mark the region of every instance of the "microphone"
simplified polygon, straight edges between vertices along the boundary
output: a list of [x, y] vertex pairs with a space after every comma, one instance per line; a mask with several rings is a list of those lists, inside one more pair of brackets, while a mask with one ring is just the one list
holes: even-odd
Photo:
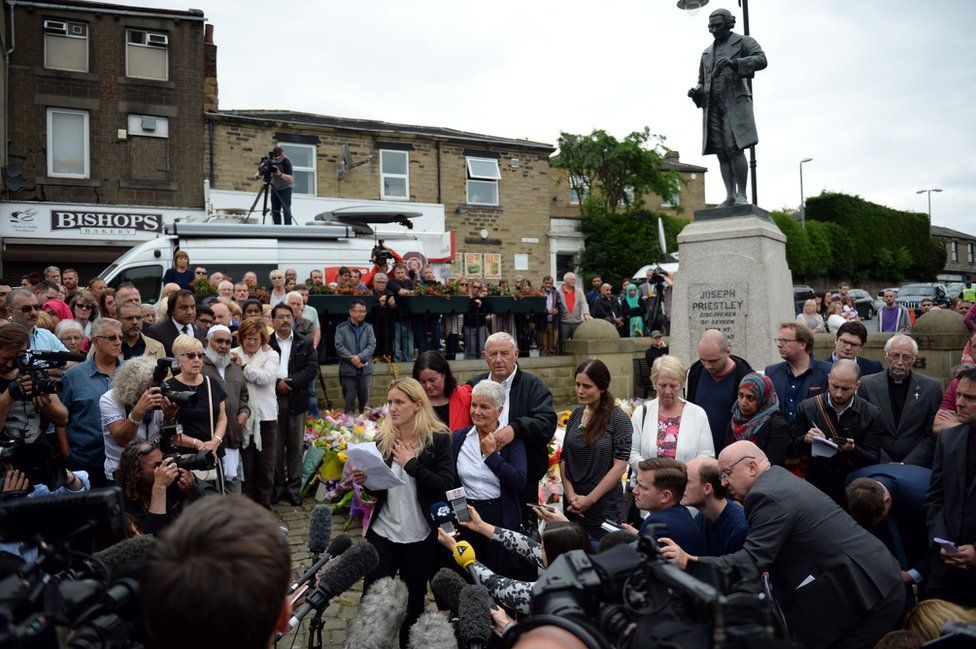
[[434, 503], [431, 507], [430, 512], [432, 520], [437, 523], [444, 532], [452, 536], [456, 533], [452, 522], [453, 518], [453, 512], [451, 508], [447, 503], [441, 501]]
[[312, 611], [323, 611], [332, 598], [346, 591], [361, 578], [376, 568], [379, 562], [378, 552], [368, 542], [360, 542], [351, 547], [340, 559], [326, 567], [315, 589], [309, 592], [303, 605], [289, 620], [288, 631], [293, 629]]
[[313, 556], [313, 562], [325, 551], [331, 537], [332, 531], [332, 510], [330, 506], [322, 504], [318, 504], [313, 509], [308, 525], [307, 546], [309, 551]]
[[458, 613], [458, 599], [460, 592], [468, 584], [456, 571], [445, 567], [438, 570], [430, 582], [431, 590], [439, 599], [450, 607], [452, 617], [457, 617]]
[[124, 577], [139, 579], [147, 561], [151, 557], [156, 545], [156, 538], [151, 535], [144, 535], [121, 541], [94, 554], [93, 557], [103, 563], [109, 572], [109, 578], [114, 581]]
[[487, 589], [483, 586], [477, 585], [466, 585], [459, 594], [459, 613], [458, 618], [459, 646], [463, 649], [487, 649], [492, 633], [490, 610], [495, 604]]
[[308, 582], [329, 560], [346, 552], [352, 544], [350, 537], [345, 534], [339, 534], [329, 545], [324, 555], [320, 558], [309, 568], [305, 572], [300, 579], [292, 584], [287, 594], [291, 595], [302, 585]]
[[436, 612], [425, 612], [417, 620], [409, 631], [408, 649], [458, 649], [458, 645], [452, 625], [445, 617]]
[[407, 612], [408, 591], [404, 583], [399, 579], [387, 577], [376, 581], [362, 597], [357, 615], [351, 620], [347, 630], [347, 638], [343, 646], [347, 649], [388, 649], [398, 646], [397, 638]]
[[461, 541], [456, 544], [452, 553], [455, 560], [458, 565], [466, 570], [471, 578], [474, 584], [480, 585], [480, 580], [475, 569], [474, 564], [476, 560], [475, 551], [469, 542], [465, 541]]

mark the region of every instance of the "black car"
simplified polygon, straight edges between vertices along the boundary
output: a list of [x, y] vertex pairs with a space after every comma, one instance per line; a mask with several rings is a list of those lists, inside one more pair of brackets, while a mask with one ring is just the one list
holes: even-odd
[[849, 289], [848, 295], [854, 302], [855, 308], [861, 320], [868, 320], [872, 319], [876, 316], [877, 312], [874, 300], [868, 292], [862, 289]]
[[793, 289], [794, 293], [795, 313], [797, 315], [803, 311], [804, 302], [808, 299], [814, 299], [815, 295], [814, 289], [812, 287], [805, 285], [794, 285]]

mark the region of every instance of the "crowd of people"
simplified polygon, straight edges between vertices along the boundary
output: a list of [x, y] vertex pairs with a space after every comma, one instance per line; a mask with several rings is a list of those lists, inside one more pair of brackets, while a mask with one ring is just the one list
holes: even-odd
[[[836, 329], [831, 357], [815, 360], [813, 331], [803, 322], [782, 322], [774, 339], [782, 361], [756, 371], [716, 329], [703, 333], [690, 366], [668, 350], [659, 331], [651, 330], [651, 379], [656, 394], [627, 414], [610, 391], [611, 372], [601, 359], [586, 359], [573, 372], [578, 405], [567, 418], [559, 466], [563, 491], [560, 503], [541, 503], [538, 485], [547, 472], [557, 421], [551, 393], [542, 380], [520, 367], [520, 330], [480, 331], [466, 316], [435, 323], [426, 343], [475, 330], [487, 371], [462, 384], [452, 372], [449, 356], [432, 345], [420, 348], [409, 378], [398, 378], [387, 389], [387, 412], [376, 438], [376, 447], [400, 486], [371, 489], [368, 473], [354, 466], [351, 477], [375, 503], [363, 536], [379, 555], [379, 565], [366, 576], [365, 590], [384, 577], [399, 576], [409, 593], [400, 646], [423, 610], [429, 582], [462, 538], [476, 550], [475, 571], [495, 600], [515, 616], [529, 612], [533, 584], [541, 570], [568, 551], [598, 552], [612, 544], [653, 535], [663, 555], [685, 570], [694, 561], [729, 570], [752, 589], [766, 589], [793, 638], [809, 646], [872, 647], [893, 630], [901, 641], [933, 600], [958, 619], [970, 619], [976, 598], [976, 365], [962, 363], [945, 393], [938, 381], [915, 371], [919, 345], [904, 332], [886, 339], [883, 364], [859, 356], [869, 336], [863, 323], [850, 319]], [[146, 306], [131, 283], [108, 289], [98, 278], [82, 289], [74, 272], [48, 268], [38, 282], [3, 292], [7, 318], [0, 319], [0, 417], [5, 437], [46, 449], [66, 467], [58, 485], [30, 484], [15, 467], [5, 473], [4, 495], [29, 497], [115, 485], [124, 493], [129, 534], [166, 534], [189, 505], [215, 492], [242, 493], [264, 510], [283, 499], [298, 505], [306, 414], [312, 411], [323, 333], [307, 303], [308, 285], [289, 292], [289, 271], [273, 271], [267, 304], [256, 298], [257, 277], [247, 273], [241, 285], [191, 266], [183, 253], [159, 304]], [[585, 317], [607, 317], [631, 334], [644, 333], [668, 307], [651, 289], [614, 298], [611, 285], [600, 283], [591, 303], [571, 274], [546, 294], [564, 340]], [[348, 411], [368, 404], [369, 378], [380, 336], [363, 300], [353, 298], [348, 316], [332, 334]], [[38, 393], [18, 362], [27, 351], [69, 351], [83, 354], [61, 373], [58, 392]], [[460, 539], [445, 532], [430, 514], [455, 488], [463, 487], [470, 519], [460, 521]], [[396, 266], [372, 307], [393, 303], [415, 284]], [[393, 344], [409, 356], [414, 323], [392, 317]], [[208, 301], [184, 287], [205, 278], [218, 292]], [[174, 452], [201, 460], [193, 470], [178, 467]], [[375, 292], [386, 276], [378, 273], [364, 289]], [[3, 547], [29, 561], [30, 547]], [[43, 313], [57, 319], [53, 332], [40, 324]], [[642, 298], [655, 306], [640, 313]]]

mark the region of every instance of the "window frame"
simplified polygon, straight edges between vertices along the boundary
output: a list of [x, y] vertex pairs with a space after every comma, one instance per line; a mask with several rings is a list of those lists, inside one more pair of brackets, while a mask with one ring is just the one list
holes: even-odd
[[974, 245], [971, 241], [967, 245], [967, 259], [969, 264], [974, 264]]
[[[410, 196], [409, 165], [410, 161], [409, 156], [409, 151], [404, 150], [386, 149], [380, 149], [380, 196], [382, 200], [391, 200], [410, 201]], [[404, 166], [406, 174], [387, 173], [383, 171], [383, 160], [386, 154], [403, 154], [405, 162]], [[405, 183], [405, 196], [388, 196], [385, 191], [385, 181], [386, 177], [399, 179], [403, 179]]]
[[588, 192], [585, 186], [583, 186], [581, 182], [578, 182], [583, 193], [581, 196], [574, 187], [573, 184], [574, 179], [578, 179], [582, 177], [575, 174], [570, 174], [567, 181], [569, 193], [568, 201], [570, 205], [580, 205], [588, 196]]
[[958, 246], [958, 241], [951, 241], [951, 260], [954, 264], [959, 262]]
[[[87, 22], [72, 20], [52, 18], [44, 18], [42, 24], [42, 32], [44, 40], [43, 66], [45, 69], [84, 73], [88, 73], [90, 69], [89, 65], [90, 61], [90, 33], [89, 26]], [[83, 70], [76, 70], [67, 68], [53, 67], [48, 64], [48, 47], [47, 38], [48, 36], [64, 38], [68, 38], [85, 41], [85, 62]], [[85, 28], [85, 37], [74, 36], [68, 33], [64, 34], [56, 34], [47, 32], [46, 24], [50, 21], [53, 22], [63, 22], [66, 26], [75, 25], [83, 25]]]
[[[293, 184], [293, 194], [300, 196], [317, 196], [317, 149], [316, 145], [290, 142], [279, 142], [278, 145], [282, 147], [285, 156], [289, 157], [292, 163], [292, 174], [294, 178], [298, 172], [306, 172], [311, 174], [311, 193], [298, 192], [294, 190], [294, 181]], [[311, 149], [311, 155], [312, 167], [299, 166], [295, 164], [295, 159], [288, 155], [288, 147], [294, 148]]]
[[[492, 206], [496, 207], [500, 205], [500, 182], [501, 178], [499, 161], [494, 158], [486, 158], [474, 156], [466, 156], [465, 160], [466, 176], [466, 203], [470, 205], [475, 205]], [[489, 202], [475, 201], [471, 199], [471, 183], [481, 183], [494, 186], [495, 199], [494, 202]], [[472, 162], [484, 162], [493, 164], [495, 169], [495, 174], [491, 175], [473, 173]]]
[[[85, 110], [50, 107], [46, 111], [46, 158], [46, 171], [49, 178], [88, 179], [91, 177], [90, 158], [90, 112]], [[78, 174], [55, 172], [54, 167], [54, 157], [53, 153], [55, 148], [54, 138], [53, 119], [55, 114], [81, 115], [83, 119], [84, 139], [83, 145], [84, 153], [84, 173]]]
[[[169, 81], [169, 54], [170, 50], [169, 33], [145, 28], [133, 27], [126, 27], [124, 44], [125, 48], [125, 75], [127, 78], [157, 81]], [[164, 50], [166, 52], [165, 63], [165, 76], [161, 79], [154, 77], [144, 77], [131, 74], [129, 68], [129, 46]], [[146, 44], [130, 42], [130, 32], [144, 32], [146, 35]], [[166, 44], [164, 48], [157, 45], [149, 45], [149, 39], [150, 35], [164, 36], [166, 39]]]

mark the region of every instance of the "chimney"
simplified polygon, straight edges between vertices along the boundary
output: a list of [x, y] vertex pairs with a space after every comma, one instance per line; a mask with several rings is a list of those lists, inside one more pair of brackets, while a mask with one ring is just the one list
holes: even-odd
[[204, 58], [204, 111], [216, 111], [218, 107], [217, 57], [217, 47], [214, 43], [213, 37], [214, 29], [213, 24], [205, 24], [205, 31]]
[[674, 150], [667, 150], [663, 158], [668, 161], [677, 162], [679, 161], [679, 152]]

